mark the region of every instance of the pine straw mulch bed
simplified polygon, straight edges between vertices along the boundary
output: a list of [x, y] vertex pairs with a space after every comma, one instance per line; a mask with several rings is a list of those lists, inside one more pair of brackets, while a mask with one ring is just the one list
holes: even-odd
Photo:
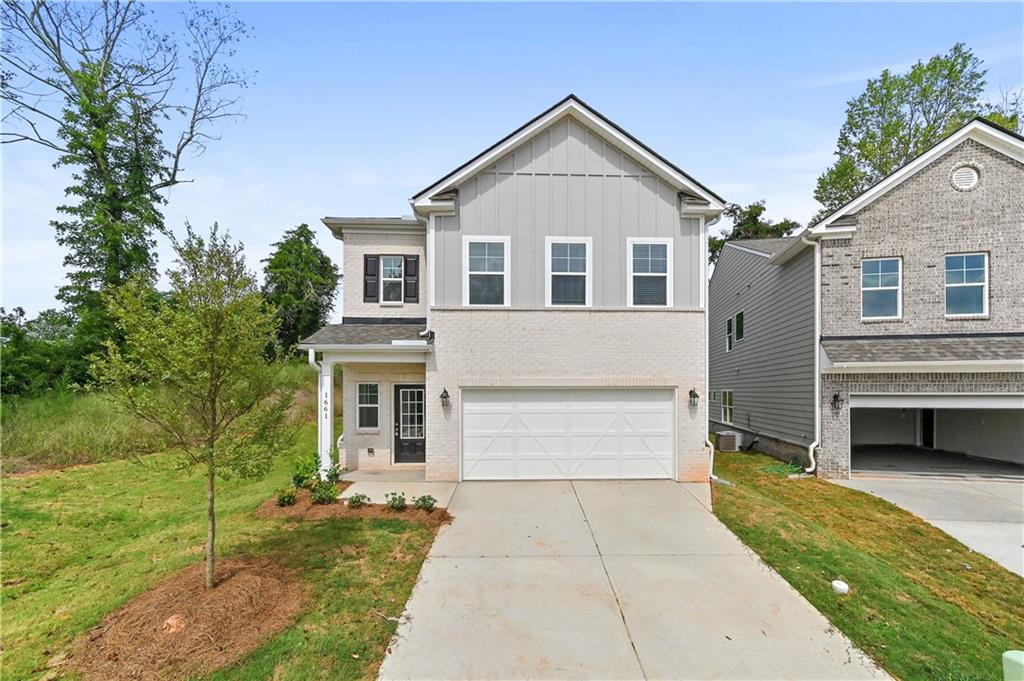
[[209, 591], [204, 586], [205, 562], [199, 562], [173, 575], [105, 617], [101, 623], [79, 638], [72, 647], [67, 663], [68, 668], [85, 678], [116, 681], [184, 678], [227, 666], [237, 661], [292, 623], [303, 610], [309, 599], [308, 586], [297, 573], [283, 568], [267, 558], [227, 558], [217, 563], [217, 586]]
[[[408, 506], [404, 511], [395, 511], [382, 504], [369, 504], [353, 509], [341, 500], [333, 504], [313, 504], [308, 490], [302, 489], [299, 493], [295, 505], [283, 507], [277, 505], [276, 497], [268, 500], [258, 507], [255, 512], [258, 517], [270, 519], [319, 520], [335, 518], [356, 519], [394, 519], [421, 523], [430, 527], [439, 527], [451, 521], [452, 517], [444, 508], [437, 508], [430, 512]], [[339, 490], [344, 488], [339, 484]]]

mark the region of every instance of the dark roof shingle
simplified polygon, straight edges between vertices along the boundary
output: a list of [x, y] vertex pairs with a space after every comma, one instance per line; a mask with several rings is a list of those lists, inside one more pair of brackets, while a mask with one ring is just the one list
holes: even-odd
[[320, 345], [359, 345], [388, 344], [396, 340], [401, 341], [426, 340], [418, 334], [425, 330], [425, 325], [419, 324], [349, 324], [344, 323], [327, 325], [301, 342], [299, 347], [304, 347]]
[[1009, 360], [1024, 360], [1024, 337], [973, 337], [951, 338], [868, 338], [853, 340], [822, 340], [822, 346], [831, 361], [836, 363], [869, 362]]

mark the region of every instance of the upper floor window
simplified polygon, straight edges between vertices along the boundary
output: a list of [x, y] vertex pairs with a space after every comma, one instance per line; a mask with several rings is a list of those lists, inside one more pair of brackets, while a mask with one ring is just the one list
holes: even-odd
[[734, 334], [734, 318], [731, 317], [726, 320], [726, 351], [729, 352], [733, 351], [735, 337]]
[[510, 237], [489, 237], [467, 236], [464, 239], [464, 256], [463, 305], [508, 306], [510, 302], [509, 269]]
[[644, 239], [628, 238], [627, 243], [627, 305], [641, 307], [663, 307], [672, 305], [672, 239]]
[[592, 302], [592, 239], [588, 237], [547, 237], [546, 242], [546, 304], [550, 306], [590, 306]]
[[381, 303], [403, 303], [404, 276], [404, 256], [395, 256], [381, 255]]
[[900, 258], [886, 258], [862, 260], [862, 281], [861, 285], [862, 301], [861, 319], [899, 319], [901, 315], [902, 262]]
[[734, 330], [736, 342], [744, 338], [744, 312], [740, 311], [735, 315]]
[[419, 303], [418, 286], [419, 255], [400, 255], [364, 254], [363, 287], [363, 303], [379, 303], [383, 305], [400, 305], [404, 303]]
[[983, 316], [988, 314], [988, 277], [987, 272], [988, 256], [984, 253], [945, 255], [945, 312], [947, 317], [976, 316]]

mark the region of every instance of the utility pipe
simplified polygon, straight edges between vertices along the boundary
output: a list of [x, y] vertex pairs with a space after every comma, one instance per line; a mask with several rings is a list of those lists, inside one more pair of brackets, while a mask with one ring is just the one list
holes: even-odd
[[810, 474], [814, 473], [816, 469], [815, 449], [820, 444], [821, 429], [820, 341], [821, 333], [821, 267], [820, 242], [816, 240], [808, 240], [806, 236], [801, 235], [801, 242], [814, 248], [814, 347], [814, 386], [815, 422], [814, 441], [808, 446], [809, 467], [805, 468], [805, 473]]

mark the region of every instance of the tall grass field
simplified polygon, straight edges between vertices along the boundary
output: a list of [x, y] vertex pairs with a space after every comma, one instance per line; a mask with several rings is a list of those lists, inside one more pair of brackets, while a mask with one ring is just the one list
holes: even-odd
[[[4, 397], [0, 417], [2, 421], [2, 437], [1, 444], [3, 473], [13, 473], [102, 462], [152, 453], [167, 449], [170, 439], [154, 425], [143, 422], [119, 409], [102, 393], [64, 390], [51, 392], [37, 398], [25, 399]], [[292, 417], [297, 422], [307, 422], [315, 417], [315, 373], [305, 362], [295, 361], [287, 364], [282, 370], [282, 379], [285, 389], [296, 391], [296, 401]]]

